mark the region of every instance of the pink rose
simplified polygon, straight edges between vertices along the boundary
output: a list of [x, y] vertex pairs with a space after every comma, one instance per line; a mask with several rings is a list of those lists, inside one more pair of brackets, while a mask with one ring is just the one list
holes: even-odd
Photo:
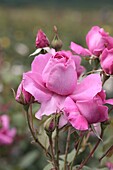
[[49, 41], [44, 32], [40, 29], [40, 31], [39, 29], [37, 34], [36, 41], [36, 48], [39, 48], [48, 47], [50, 43], [49, 42]]
[[113, 170], [113, 163], [109, 162], [107, 162], [106, 165], [107, 166], [109, 170]]
[[[105, 98], [106, 96], [104, 91], [100, 91], [102, 90], [101, 80], [99, 80], [99, 75], [91, 75], [87, 77], [77, 86], [77, 87], [74, 93], [68, 97], [66, 99], [64, 103], [64, 110], [69, 122], [71, 123], [73, 127], [79, 130], [86, 130], [88, 129], [90, 124], [92, 124], [106, 121], [107, 119], [108, 121], [108, 107], [103, 104], [108, 103], [113, 104], [113, 100], [106, 100]], [[94, 84], [93, 86], [93, 82], [95, 82]]]
[[105, 49], [102, 54], [100, 58], [100, 63], [103, 70], [108, 74], [113, 75], [113, 49], [110, 50], [106, 49]]
[[65, 96], [67, 96], [73, 93], [76, 88], [77, 84], [77, 79], [80, 75], [84, 69], [80, 64], [80, 60], [79, 56], [74, 56], [68, 51], [61, 51], [59, 52], [54, 52], [54, 54], [48, 54], [50, 53], [45, 54], [41, 54], [36, 57], [32, 63], [32, 68], [30, 72], [24, 73], [24, 90], [29, 93], [34, 97], [36, 101], [37, 101], [42, 104], [41, 105], [40, 109], [36, 115], [37, 118], [41, 118], [42, 115], [49, 115], [56, 112], [56, 110], [63, 107], [62, 103], [64, 102]]
[[24, 105], [32, 103], [34, 100], [32, 95], [24, 89], [24, 76], [23, 74], [23, 79], [20, 84], [17, 90], [16, 97], [16, 101]]
[[102, 52], [108, 45], [107, 38], [109, 38], [109, 37], [108, 33], [104, 31], [104, 29], [97, 26], [92, 27], [91, 29], [86, 36], [86, 41], [89, 51], [93, 54], [97, 56], [99, 56]]
[[102, 53], [105, 48], [109, 49], [113, 48], [113, 38], [109, 36], [109, 34], [108, 33], [104, 31], [104, 29], [97, 26], [93, 26], [86, 36], [86, 44], [87, 42], [88, 49], [84, 48], [81, 46], [75, 43], [71, 42], [70, 48], [77, 54], [81, 55], [82, 56], [89, 56], [94, 55], [99, 57], [101, 53]]
[[45, 54], [41, 54], [36, 57], [32, 63], [31, 71], [24, 73], [23, 81], [23, 85], [24, 91], [33, 96], [35, 100], [41, 103], [39, 111], [36, 114], [36, 118], [41, 119], [44, 114], [48, 116], [62, 110], [64, 114], [61, 116], [60, 123], [61, 127], [69, 121], [76, 129], [81, 130], [87, 130], [90, 124], [102, 122], [108, 119], [108, 108], [103, 104], [108, 103], [113, 104], [112, 99], [106, 102], [106, 97], [104, 92], [102, 90], [102, 84], [101, 80], [100, 75], [94, 74], [89, 75], [80, 82], [77, 82], [77, 78], [81, 73], [83, 69], [80, 65], [80, 60], [79, 56], [74, 56], [68, 51], [59, 51], [52, 54], [47, 53]]
[[10, 129], [9, 119], [8, 115], [1, 115], [0, 118], [0, 145], [7, 145], [12, 144], [13, 141], [16, 134], [16, 129], [14, 128]]

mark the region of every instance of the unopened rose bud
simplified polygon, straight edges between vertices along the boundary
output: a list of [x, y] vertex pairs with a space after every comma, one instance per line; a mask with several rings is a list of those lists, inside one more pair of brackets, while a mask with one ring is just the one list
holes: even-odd
[[63, 45], [63, 44], [59, 37], [57, 31], [57, 29], [54, 25], [54, 29], [55, 35], [51, 43], [52, 48], [53, 48], [57, 51], [61, 50], [61, 49]]
[[15, 98], [17, 102], [19, 102], [21, 104], [26, 105], [30, 104], [34, 102], [34, 97], [24, 89], [23, 84], [23, 79], [22, 81], [18, 88], [17, 93]]
[[56, 126], [55, 117], [49, 117], [51, 118], [47, 119], [44, 125], [44, 128], [47, 134], [47, 135], [51, 135], [53, 131], [54, 131]]
[[39, 48], [48, 47], [50, 44], [48, 39], [44, 32], [40, 29], [40, 31], [39, 29], [36, 37], [36, 48]]

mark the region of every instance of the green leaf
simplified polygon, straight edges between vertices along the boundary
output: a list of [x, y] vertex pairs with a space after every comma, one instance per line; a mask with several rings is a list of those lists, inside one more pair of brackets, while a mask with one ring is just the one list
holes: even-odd
[[49, 169], [53, 168], [52, 164], [48, 164], [48, 166], [47, 164], [43, 170], [51, 170]]
[[[50, 169], [54, 168], [52, 164], [50, 163], [48, 164], [47, 164], [43, 170], [52, 170]], [[60, 170], [63, 170], [64, 166], [64, 161], [61, 161], [60, 159], [59, 164]]]
[[23, 156], [20, 162], [19, 166], [22, 168], [27, 168], [28, 167], [37, 159], [38, 153], [37, 151], [33, 151], [28, 153], [24, 156]]
[[45, 130], [44, 129], [44, 123], [46, 119], [41, 119], [43, 120], [37, 120], [37, 127], [38, 125], [37, 130], [37, 137], [41, 144], [47, 149], [48, 149], [49, 145], [49, 140]]
[[[68, 162], [72, 162], [74, 158], [75, 154], [75, 149], [73, 149], [68, 155], [67, 160]], [[61, 155], [60, 157], [64, 162], [65, 156], [65, 155]]]
[[73, 149], [68, 155], [68, 159], [67, 160], [68, 162], [72, 162], [74, 158], [76, 151], [75, 153], [75, 149]]

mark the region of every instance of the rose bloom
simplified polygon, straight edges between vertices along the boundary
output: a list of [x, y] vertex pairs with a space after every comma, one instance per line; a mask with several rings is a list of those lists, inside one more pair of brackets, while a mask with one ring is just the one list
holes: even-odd
[[107, 166], [109, 170], [113, 170], [113, 163], [109, 162], [107, 162], [106, 165]]
[[9, 119], [8, 115], [0, 115], [0, 145], [7, 145], [12, 144], [13, 141], [16, 134], [16, 129], [14, 128], [10, 129]]
[[102, 53], [105, 48], [109, 49], [113, 48], [113, 38], [111, 36], [110, 37], [108, 33], [103, 30], [105, 29], [98, 27], [100, 26], [93, 26], [86, 36], [86, 43], [88, 47], [88, 49], [84, 48], [81, 46], [73, 42], [71, 42], [70, 48], [77, 54], [81, 55], [82, 56], [89, 56], [94, 55], [98, 57], [99, 57], [101, 53]]
[[36, 48], [39, 48], [48, 47], [50, 43], [49, 42], [49, 41], [44, 32], [40, 29], [40, 31], [39, 29], [36, 37]]
[[[60, 105], [67, 95], [72, 94], [76, 87], [77, 81], [77, 79], [81, 74], [84, 70], [84, 67], [80, 65], [81, 60], [79, 56], [73, 56], [70, 51], [61, 51], [59, 52], [54, 52], [54, 54], [48, 54], [50, 53], [45, 54], [41, 54], [36, 57], [35, 58], [33, 62], [32, 61], [31, 71], [28, 72], [23, 74], [23, 78], [24, 82], [22, 88], [23, 86], [24, 91], [30, 93], [35, 99], [37, 102], [41, 103], [41, 107], [39, 111], [36, 115], [36, 117], [40, 118], [43, 114], [45, 115], [49, 115], [54, 112], [58, 109]], [[17, 92], [17, 97], [18, 95], [18, 90]], [[47, 107], [48, 109], [45, 108]]]
[[100, 58], [100, 63], [103, 70], [108, 74], [113, 75], [113, 49], [110, 50], [106, 49], [105, 49], [102, 54]]
[[[83, 79], [82, 81], [78, 82], [79, 75], [85, 70], [80, 64], [80, 56], [73, 56], [70, 51], [60, 51], [53, 54], [46, 53], [48, 54], [41, 54], [36, 57], [32, 63], [31, 71], [24, 73], [24, 85], [23, 87], [25, 91], [29, 93], [33, 96], [35, 100], [41, 104], [39, 110], [36, 114], [36, 118], [41, 119], [43, 115], [50, 116], [48, 115], [54, 114], [62, 110], [64, 114], [61, 117], [60, 121], [60, 125], [62, 126], [67, 123], [70, 123], [74, 127], [79, 130], [87, 130], [90, 124], [95, 123], [102, 122], [108, 119], [108, 107], [103, 105], [106, 103], [105, 95], [102, 90], [102, 86], [101, 79], [99, 75], [95, 74], [90, 75]], [[113, 103], [112, 101], [109, 102]]]

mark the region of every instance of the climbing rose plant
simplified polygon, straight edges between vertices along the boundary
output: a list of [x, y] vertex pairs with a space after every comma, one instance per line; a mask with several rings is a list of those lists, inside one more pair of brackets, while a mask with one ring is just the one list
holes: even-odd
[[[113, 99], [107, 99], [105, 90], [103, 88], [104, 83], [113, 75], [113, 39], [104, 29], [97, 26], [93, 26], [86, 36], [87, 49], [72, 41], [70, 45], [70, 50], [63, 50], [62, 47], [63, 44], [59, 37], [58, 32], [56, 27], [54, 27], [54, 31], [55, 35], [51, 43], [42, 30], [38, 30], [36, 38], [36, 51], [30, 55], [33, 59], [31, 65], [31, 69], [23, 74], [22, 80], [17, 90], [16, 97], [16, 101], [22, 104], [26, 112], [27, 122], [34, 141], [36, 143], [43, 149], [49, 163], [44, 169], [45, 170], [49, 169], [53, 170], [70, 170], [75, 169], [79, 170], [86, 167], [87, 162], [91, 159], [97, 148], [103, 140], [104, 131], [107, 125], [110, 124], [110, 112], [113, 107]], [[76, 164], [77, 157], [85, 150], [91, 136], [95, 135], [97, 139], [94, 146], [80, 164]], [[88, 73], [86, 68], [81, 65], [81, 59], [86, 59], [91, 66], [92, 69]], [[64, 134], [66, 139], [64, 145], [64, 150], [60, 146], [61, 141]], [[33, 118], [34, 116], [33, 107], [36, 107], [37, 104], [38, 108], [35, 114], [35, 124]], [[100, 158], [100, 162], [106, 155], [106, 154]], [[111, 105], [109, 109], [107, 104]], [[72, 142], [72, 136], [75, 136]], [[40, 139], [43, 135], [43, 140]]]

